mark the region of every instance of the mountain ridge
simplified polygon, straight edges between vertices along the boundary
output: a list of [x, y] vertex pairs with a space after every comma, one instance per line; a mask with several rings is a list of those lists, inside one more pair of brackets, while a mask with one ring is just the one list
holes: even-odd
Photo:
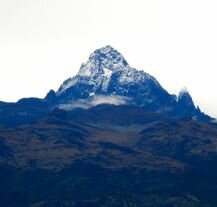
[[110, 46], [106, 46], [96, 50], [92, 53], [90, 55], [87, 61], [81, 65], [80, 69], [75, 76], [64, 81], [57, 91], [51, 90], [47, 93], [46, 97], [42, 99], [38, 98], [24, 98], [15, 103], [0, 102], [0, 127], [7, 126], [12, 126], [24, 124], [34, 121], [49, 114], [54, 108], [59, 108], [69, 110], [74, 110], [79, 107], [88, 108], [95, 106], [98, 104], [126, 104], [141, 107], [147, 111], [154, 112], [180, 119], [190, 119], [208, 122], [214, 121], [213, 118], [201, 112], [200, 108], [195, 106], [192, 98], [187, 90], [182, 90], [178, 96], [168, 93], [155, 78], [142, 70], [138, 70], [130, 66], [122, 54]]

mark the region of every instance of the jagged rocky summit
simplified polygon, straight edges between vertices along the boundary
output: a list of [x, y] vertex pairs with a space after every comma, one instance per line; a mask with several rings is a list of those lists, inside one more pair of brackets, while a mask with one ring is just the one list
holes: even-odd
[[126, 104], [133, 105], [147, 109], [148, 111], [152, 111], [168, 115], [171, 115], [178, 118], [189, 118], [208, 121], [210, 117], [201, 112], [199, 108], [195, 106], [189, 92], [185, 89], [181, 91], [178, 97], [172, 94], [169, 94], [160, 84], [155, 78], [142, 70], [138, 70], [130, 66], [121, 53], [120, 53], [111, 46], [106, 46], [94, 51], [86, 62], [82, 64], [77, 75], [64, 81], [57, 92], [51, 91], [47, 95], [46, 99], [50, 100], [58, 104], [70, 104], [78, 100], [88, 100], [98, 96], [124, 98]]

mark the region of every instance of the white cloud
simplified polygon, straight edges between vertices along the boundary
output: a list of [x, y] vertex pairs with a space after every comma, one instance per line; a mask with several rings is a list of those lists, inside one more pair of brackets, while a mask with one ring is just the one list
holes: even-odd
[[127, 104], [130, 100], [130, 98], [125, 97], [121, 96], [94, 96], [88, 99], [80, 99], [72, 102], [68, 104], [60, 104], [59, 107], [60, 109], [67, 110], [71, 110], [77, 108], [88, 109], [95, 106], [102, 104], [122, 105]]

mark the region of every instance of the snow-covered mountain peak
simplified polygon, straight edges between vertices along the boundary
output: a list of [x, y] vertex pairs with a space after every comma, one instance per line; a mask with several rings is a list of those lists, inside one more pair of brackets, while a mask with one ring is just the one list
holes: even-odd
[[93, 55], [98, 54], [105, 54], [112, 53], [121, 54], [119, 52], [110, 45], [107, 45], [105, 46], [95, 50], [90, 56], [92, 57]]
[[128, 65], [127, 61], [126, 61], [121, 53], [120, 53], [115, 49], [112, 46], [108, 45], [107, 46], [100, 48], [96, 50], [90, 55], [89, 59], [92, 60], [97, 61], [104, 66], [108, 64], [118, 64], [124, 66]]
[[90, 56], [87, 62], [82, 64], [78, 75], [83, 76], [92, 76], [97, 73], [98, 74], [104, 74], [108, 72], [108, 70], [112, 71], [125, 68], [128, 64], [126, 60], [124, 58], [121, 53], [120, 53], [112, 47], [110, 46], [106, 46], [104, 47], [103, 47], [94, 51]]
[[194, 103], [190, 94], [187, 88], [185, 86], [184, 89], [183, 87], [179, 93], [178, 98], [178, 103], [184, 106], [185, 106], [185, 108], [189, 107], [193, 110], [195, 107]]
[[188, 87], [183, 87], [180, 91], [178, 96], [178, 100], [183, 99], [181, 98], [188, 96], [186, 97], [190, 97], [190, 94], [187, 88]]
[[174, 116], [179, 118], [186, 117], [191, 117], [198, 120], [210, 120], [210, 117], [206, 116], [200, 110], [196, 108], [190, 95], [187, 89], [183, 88], [180, 92], [178, 98], [175, 96], [168, 93], [159, 83], [154, 77], [142, 70], [138, 70], [130, 66], [121, 54], [111, 46], [106, 46], [96, 50], [91, 54], [86, 62], [81, 65], [79, 72], [75, 76], [64, 81], [56, 93], [51, 91], [46, 97], [49, 102], [61, 104], [68, 104], [75, 103], [79, 100], [83, 100], [88, 101], [97, 97], [113, 98], [115, 96], [128, 98], [127, 104], [145, 108], [147, 110]]
[[151, 76], [147, 73], [142, 70], [140, 71], [129, 66], [129, 65], [121, 53], [120, 53], [112, 47], [108, 45], [99, 49], [95, 50], [89, 57], [87, 61], [81, 65], [80, 69], [76, 76], [65, 81], [61, 86], [57, 92], [57, 96], [58, 96], [71, 87], [78, 83], [90, 85], [92, 89], [91, 93], [98, 91], [99, 92], [106, 93], [111, 82], [111, 78], [116, 85], [129, 85], [140, 83], [140, 84], [146, 81], [152, 80], [156, 85], [160, 85], [155, 78]]
[[189, 93], [188, 89], [186, 88], [188, 87], [184, 87], [180, 90], [179, 94], [182, 94]]

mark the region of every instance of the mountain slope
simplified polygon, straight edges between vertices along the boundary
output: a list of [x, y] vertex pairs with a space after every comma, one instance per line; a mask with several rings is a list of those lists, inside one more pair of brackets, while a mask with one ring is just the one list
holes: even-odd
[[0, 202], [3, 207], [20, 206], [24, 207], [31, 206], [43, 207], [47, 206], [86, 207], [92, 206], [96, 207], [105, 206], [166, 207], [170, 206], [207, 207], [215, 207], [217, 202], [216, 195], [217, 186], [215, 182], [216, 178], [217, 144], [217, 126], [203, 122], [187, 120], [179, 120], [156, 113], [148, 112], [141, 108], [127, 105], [99, 105], [86, 110], [80, 109], [71, 111], [55, 110], [45, 117], [34, 123], [15, 128], [0, 130], [0, 193]]
[[0, 105], [0, 128], [3, 127], [15, 127], [19, 125], [30, 123], [35, 121], [45, 116], [52, 110], [54, 106], [48, 101], [43, 99], [35, 98], [24, 98], [15, 103], [11, 103], [1, 102]]

